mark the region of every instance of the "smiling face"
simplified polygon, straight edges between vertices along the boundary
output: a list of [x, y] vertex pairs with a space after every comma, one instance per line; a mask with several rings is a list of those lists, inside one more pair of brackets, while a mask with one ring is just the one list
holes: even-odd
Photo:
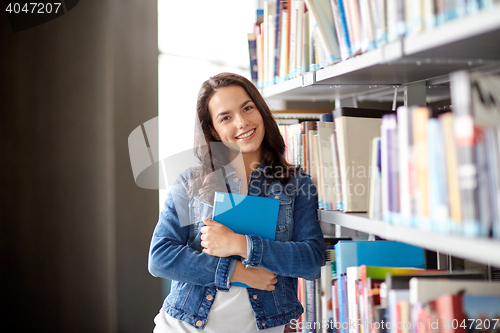
[[212, 135], [219, 141], [232, 143], [238, 145], [245, 159], [249, 158], [253, 161], [259, 162], [262, 158], [262, 143], [265, 132], [264, 123], [261, 115], [255, 104], [244, 89], [237, 85], [232, 85], [217, 90], [210, 100], [208, 106], [213, 125]]

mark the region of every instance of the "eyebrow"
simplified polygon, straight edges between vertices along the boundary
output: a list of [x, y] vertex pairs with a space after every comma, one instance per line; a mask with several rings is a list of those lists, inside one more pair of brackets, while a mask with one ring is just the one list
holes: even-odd
[[[219, 113], [218, 113], [216, 117], [216, 119], [222, 116], [224, 116], [230, 113], [232, 111], [223, 111]], [[249, 103], [254, 102], [250, 99], [245, 101], [240, 105], [240, 109], [241, 108], [248, 104]]]

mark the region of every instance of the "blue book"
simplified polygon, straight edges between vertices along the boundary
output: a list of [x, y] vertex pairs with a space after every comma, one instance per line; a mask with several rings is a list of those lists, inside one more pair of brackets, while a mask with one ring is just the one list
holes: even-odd
[[371, 266], [396, 267], [402, 267], [425, 268], [425, 253], [424, 249], [407, 244], [393, 241], [341, 241], [335, 245], [336, 264], [338, 275], [346, 273], [347, 267], [364, 265]]
[[[221, 192], [215, 192], [214, 204], [212, 218], [213, 220], [226, 226], [236, 233], [246, 235], [253, 235], [262, 237], [263, 239], [274, 240], [276, 230], [280, 200], [279, 199]], [[240, 283], [234, 283], [233, 286], [248, 287], [244, 284]]]
[[337, 269], [338, 279], [337, 288], [339, 303], [339, 318], [338, 320], [340, 324], [340, 333], [346, 333], [348, 325], [347, 300], [347, 291], [346, 287], [347, 283], [346, 274], [340, 275]]
[[251, 78], [252, 82], [257, 83], [258, 79], [258, 73], [257, 52], [257, 44], [256, 37], [255, 33], [249, 33], [247, 34], [248, 38], [249, 56], [250, 64], [250, 68]]
[[339, 1], [336, 1], [338, 5], [338, 9], [341, 23], [343, 39], [345, 42], [345, 46], [347, 49], [347, 57], [349, 57], [353, 55], [351, 47], [351, 42], [349, 38], [348, 26], [347, 21], [346, 13], [344, 9], [344, 5], [342, 0], [337, 0]]

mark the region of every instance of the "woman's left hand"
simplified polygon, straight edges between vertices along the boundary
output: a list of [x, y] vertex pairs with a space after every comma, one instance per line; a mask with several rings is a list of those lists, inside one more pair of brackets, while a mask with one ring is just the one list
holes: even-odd
[[222, 224], [207, 218], [203, 218], [205, 226], [200, 229], [201, 233], [201, 245], [204, 249], [202, 251], [212, 256], [223, 257], [227, 257], [233, 255], [239, 255], [245, 258], [247, 254], [246, 241], [246, 237], [243, 235], [234, 233], [234, 232]]

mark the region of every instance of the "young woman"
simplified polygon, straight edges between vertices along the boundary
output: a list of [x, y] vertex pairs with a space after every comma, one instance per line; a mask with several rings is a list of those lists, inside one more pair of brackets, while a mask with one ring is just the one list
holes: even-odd
[[[254, 85], [244, 77], [228, 73], [221, 73], [204, 82], [199, 93], [197, 104], [198, 127], [201, 132], [195, 132], [196, 154], [202, 166], [190, 169], [180, 175], [176, 185], [171, 189], [153, 235], [150, 249], [149, 270], [152, 275], [172, 280], [171, 290], [155, 320], [156, 326], [154, 332], [240, 332], [249, 333], [265, 329], [269, 332], [283, 332], [285, 324], [300, 316], [304, 310], [297, 298], [297, 278], [315, 279], [320, 276], [320, 267], [324, 264], [325, 244], [317, 219], [318, 198], [316, 189], [309, 176], [297, 166], [290, 165], [284, 158], [285, 146], [277, 125], [266, 103]], [[211, 219], [214, 190], [280, 199], [275, 241], [269, 241], [253, 235], [240, 235]], [[246, 283], [250, 288], [232, 287], [234, 282]]]

